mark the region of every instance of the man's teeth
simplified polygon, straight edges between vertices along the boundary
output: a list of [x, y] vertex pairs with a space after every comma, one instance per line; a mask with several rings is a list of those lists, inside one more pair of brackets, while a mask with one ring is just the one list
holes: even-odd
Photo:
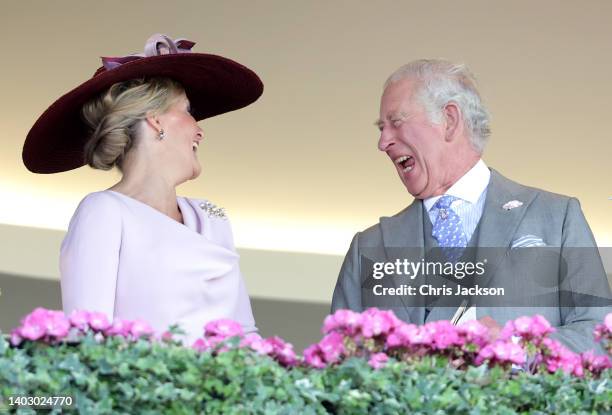
[[400, 164], [408, 160], [412, 156], [402, 156], [395, 160], [396, 165], [397, 164]]
[[412, 170], [414, 166], [414, 165], [402, 168], [402, 163], [403, 163], [413, 157], [411, 156], [402, 156], [395, 160], [395, 163], [401, 167], [403, 172], [408, 172]]

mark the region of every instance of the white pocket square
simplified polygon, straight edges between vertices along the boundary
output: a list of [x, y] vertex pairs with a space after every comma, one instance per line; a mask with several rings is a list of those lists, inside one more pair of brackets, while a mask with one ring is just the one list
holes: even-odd
[[543, 247], [547, 246], [543, 239], [534, 235], [524, 235], [514, 240], [511, 245], [511, 249], [517, 248], [530, 247]]

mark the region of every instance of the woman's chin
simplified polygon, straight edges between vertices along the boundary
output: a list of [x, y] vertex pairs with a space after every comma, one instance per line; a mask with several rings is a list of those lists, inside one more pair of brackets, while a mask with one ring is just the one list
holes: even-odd
[[202, 168], [201, 167], [198, 163], [193, 169], [192, 176], [190, 179], [191, 180], [193, 180], [199, 177], [201, 173]]

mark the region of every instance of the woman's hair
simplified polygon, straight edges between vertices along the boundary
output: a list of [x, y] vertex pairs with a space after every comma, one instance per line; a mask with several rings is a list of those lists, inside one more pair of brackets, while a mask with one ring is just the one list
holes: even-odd
[[109, 170], [116, 165], [122, 171], [122, 164], [127, 153], [134, 146], [139, 122], [148, 116], [165, 112], [184, 91], [183, 87], [177, 82], [168, 78], [155, 78], [130, 80], [113, 84], [110, 88], [84, 105], [82, 109], [82, 115], [91, 132], [85, 145], [85, 159], [87, 164], [96, 169]]

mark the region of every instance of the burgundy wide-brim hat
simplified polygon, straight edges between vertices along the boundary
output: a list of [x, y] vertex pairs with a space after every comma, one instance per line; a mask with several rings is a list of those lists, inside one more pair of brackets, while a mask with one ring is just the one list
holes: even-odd
[[55, 173], [74, 169], [85, 165], [84, 146], [90, 132], [82, 119], [81, 110], [84, 104], [118, 82], [137, 78], [158, 77], [167, 77], [175, 80], [183, 86], [190, 102], [194, 118], [200, 120], [245, 107], [258, 99], [263, 91], [263, 84], [257, 75], [250, 69], [232, 60], [216, 55], [190, 52], [193, 42], [182, 39], [174, 41], [163, 35], [154, 35], [147, 41], [144, 54], [113, 58], [102, 58], [103, 64], [91, 78], [58, 99], [39, 117], [27, 135], [22, 155], [25, 166], [34, 173]]

